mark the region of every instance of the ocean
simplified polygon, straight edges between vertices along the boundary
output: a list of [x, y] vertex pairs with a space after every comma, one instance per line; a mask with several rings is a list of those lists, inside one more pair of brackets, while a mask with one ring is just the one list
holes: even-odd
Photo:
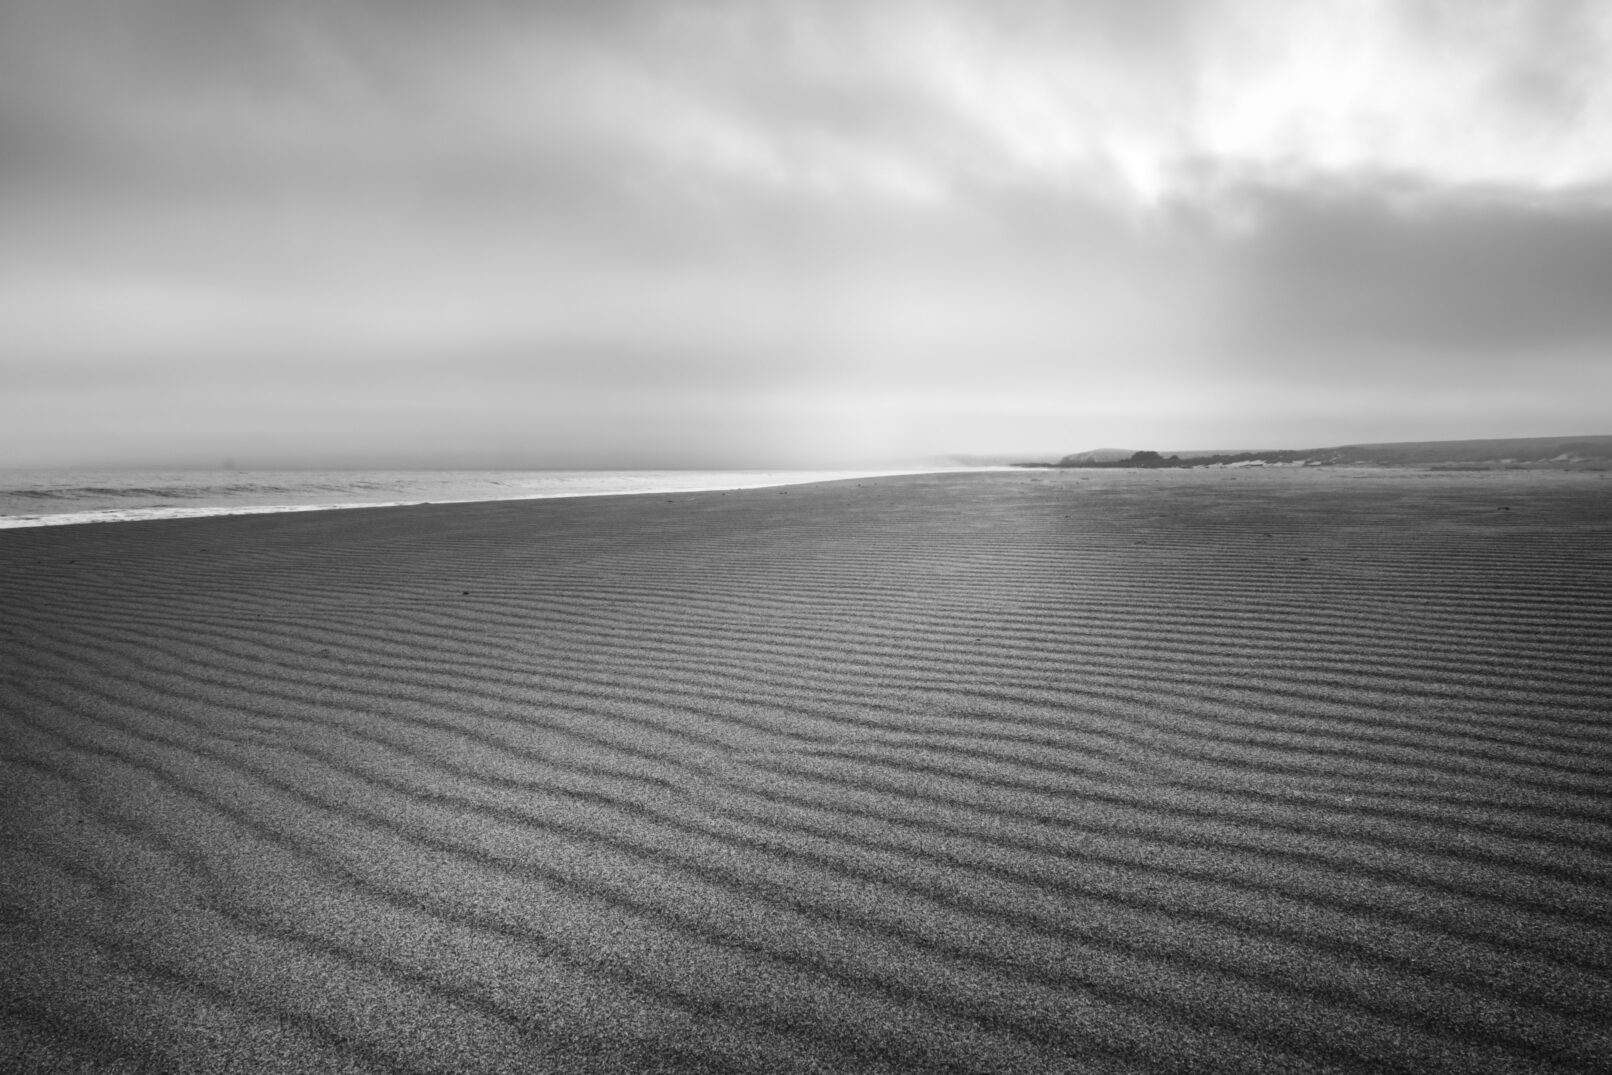
[[215, 470], [0, 470], [0, 528], [143, 520], [201, 516], [391, 506], [415, 504], [755, 488], [953, 468], [871, 470], [595, 471], [377, 470], [269, 471]]

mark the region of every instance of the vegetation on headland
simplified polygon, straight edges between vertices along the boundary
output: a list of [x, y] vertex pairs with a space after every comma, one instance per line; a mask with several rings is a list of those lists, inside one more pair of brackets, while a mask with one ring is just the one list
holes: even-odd
[[1411, 465], [1465, 467], [1509, 466], [1526, 467], [1580, 467], [1597, 470], [1612, 467], [1612, 435], [1497, 439], [1370, 444], [1308, 449], [1259, 450], [1238, 452], [1191, 451], [1166, 455], [1148, 449], [1127, 454], [1114, 450], [1098, 450], [1066, 456], [1055, 463], [1024, 463], [1016, 465], [1065, 468], [1142, 469], [1211, 467], [1364, 465], [1369, 466]]
[[1173, 468], [1238, 465], [1280, 465], [1309, 464], [1306, 452], [1291, 450], [1211, 454], [1190, 453], [1184, 458], [1178, 454], [1164, 456], [1155, 451], [1143, 450], [1121, 459], [1096, 460], [1079, 456], [1067, 456], [1052, 466], [1061, 467], [1098, 468]]

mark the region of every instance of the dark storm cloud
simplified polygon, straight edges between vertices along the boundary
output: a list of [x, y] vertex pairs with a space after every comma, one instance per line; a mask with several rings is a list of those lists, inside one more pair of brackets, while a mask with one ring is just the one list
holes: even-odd
[[1607, 299], [1612, 273], [1612, 192], [1593, 192], [1573, 200], [1532, 200], [1490, 192], [1403, 190], [1386, 181], [1375, 187], [1354, 185], [1345, 189], [1243, 191], [1236, 199], [1248, 219], [1246, 230], [1223, 245], [1247, 336], [1322, 341], [1335, 351], [1390, 346], [1528, 361], [1539, 354], [1612, 341], [1612, 305]]

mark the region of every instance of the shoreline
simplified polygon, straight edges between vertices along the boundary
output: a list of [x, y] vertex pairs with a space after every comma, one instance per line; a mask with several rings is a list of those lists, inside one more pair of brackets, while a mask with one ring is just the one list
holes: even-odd
[[[104, 524], [411, 507], [491, 504], [629, 496], [671, 496], [680, 494], [758, 490], [851, 481], [973, 473], [1065, 474], [1122, 481], [1146, 481], [1149, 475], [1175, 474], [1190, 481], [1195, 474], [1204, 482], [1241, 478], [1257, 480], [1264, 474], [1279, 482], [1286, 473], [1345, 478], [1368, 478], [1373, 475], [1430, 478], [1443, 477], [1542, 482], [1556, 480], [1605, 479], [1608, 470], [1585, 467], [1463, 466], [1428, 464], [1291, 466], [1142, 468], [1011, 464], [992, 466], [838, 472], [799, 472], [801, 477], [742, 484], [725, 483], [628, 489], [571, 490], [517, 495], [329, 503], [108, 509], [37, 516], [0, 516], [0, 531]], [[567, 472], [613, 474], [620, 472]]]
[[[120, 522], [140, 522], [171, 519], [416, 506], [440, 504], [464, 504], [622, 495], [658, 495], [689, 492], [713, 492], [772, 488], [822, 482], [940, 473], [959, 473], [1002, 469], [991, 467], [955, 467], [947, 468], [826, 471], [713, 471], [704, 473], [723, 476], [709, 484], [674, 483], [636, 488], [600, 488], [527, 493], [515, 495], [409, 499], [321, 503], [261, 504], [225, 504], [201, 506], [162, 506], [127, 508], [109, 508], [35, 515], [0, 515], [0, 530]], [[585, 484], [595, 475], [595, 485], [624, 474], [641, 475], [654, 472], [581, 471], [564, 473]], [[732, 481], [733, 477], [766, 475], [760, 480]], [[675, 471], [667, 473], [682, 475], [701, 472]], [[357, 471], [353, 474], [393, 473]]]

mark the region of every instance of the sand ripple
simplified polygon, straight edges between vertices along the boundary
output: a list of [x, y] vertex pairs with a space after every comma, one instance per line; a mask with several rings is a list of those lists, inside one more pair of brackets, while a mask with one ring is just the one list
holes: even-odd
[[0, 539], [0, 1068], [28, 1071], [1591, 1071], [1612, 1061], [1612, 500], [1595, 474], [1033, 472], [912, 477], [738, 493], [430, 507], [8, 531]]

